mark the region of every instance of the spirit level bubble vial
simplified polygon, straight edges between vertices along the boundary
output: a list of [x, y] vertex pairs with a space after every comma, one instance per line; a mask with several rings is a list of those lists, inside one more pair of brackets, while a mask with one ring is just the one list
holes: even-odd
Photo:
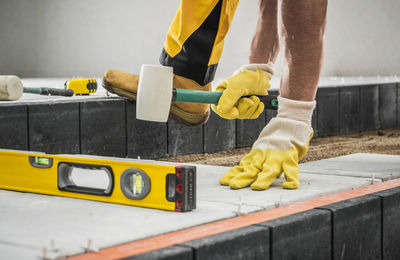
[[3, 189], [83, 199], [166, 210], [181, 212], [191, 211], [196, 208], [196, 166], [177, 166], [165, 164], [135, 162], [134, 160], [94, 156], [54, 155], [34, 152], [0, 149], [0, 188]]

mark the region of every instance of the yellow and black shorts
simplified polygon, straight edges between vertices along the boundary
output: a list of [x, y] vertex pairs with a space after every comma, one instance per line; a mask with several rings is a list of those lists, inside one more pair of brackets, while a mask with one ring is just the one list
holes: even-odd
[[211, 82], [214, 78], [218, 63], [222, 53], [224, 43], [224, 39], [228, 31], [238, 4], [239, 0], [182, 0], [177, 13], [169, 29], [162, 53], [160, 57], [160, 63], [165, 66], [172, 66], [175, 74], [181, 76], [191, 79], [202, 85]]

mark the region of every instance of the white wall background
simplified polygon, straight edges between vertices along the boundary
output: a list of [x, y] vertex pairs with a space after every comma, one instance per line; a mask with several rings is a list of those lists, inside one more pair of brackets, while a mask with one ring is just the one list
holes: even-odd
[[[14, 74], [24, 77], [46, 77], [101, 76], [106, 69], [115, 68], [134, 73], [139, 71], [140, 65], [144, 63], [157, 63], [167, 30], [179, 4], [179, 0], [0, 0], [0, 74]], [[328, 20], [326, 40], [325, 60], [322, 74], [326, 76], [349, 76], [400, 75], [400, 0], [330, 0], [328, 6]], [[257, 0], [241, 0], [231, 30], [226, 39], [225, 47], [219, 67], [217, 78], [228, 76], [241, 65], [247, 62], [251, 39], [255, 28], [257, 16]]]

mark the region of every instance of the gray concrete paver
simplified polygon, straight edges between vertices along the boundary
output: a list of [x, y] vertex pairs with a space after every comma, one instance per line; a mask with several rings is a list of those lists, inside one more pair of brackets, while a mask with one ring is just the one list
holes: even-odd
[[347, 176], [370, 178], [374, 175], [374, 178], [385, 181], [398, 178], [400, 177], [400, 156], [398, 155], [370, 154], [364, 153], [357, 153], [359, 154], [354, 154], [338, 157], [300, 164], [300, 170], [307, 173], [328, 175]]

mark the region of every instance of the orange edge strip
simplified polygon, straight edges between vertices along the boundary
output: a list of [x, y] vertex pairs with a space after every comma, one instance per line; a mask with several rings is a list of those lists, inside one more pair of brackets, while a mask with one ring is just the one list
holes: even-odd
[[257, 212], [242, 216], [214, 222], [182, 230], [140, 240], [108, 248], [103, 249], [97, 252], [93, 252], [70, 257], [67, 259], [72, 260], [111, 259], [118, 259], [144, 253], [201, 238], [244, 227], [298, 213], [326, 205], [358, 197], [389, 189], [400, 186], [400, 179], [396, 179], [355, 189], [300, 202], [277, 208]]

